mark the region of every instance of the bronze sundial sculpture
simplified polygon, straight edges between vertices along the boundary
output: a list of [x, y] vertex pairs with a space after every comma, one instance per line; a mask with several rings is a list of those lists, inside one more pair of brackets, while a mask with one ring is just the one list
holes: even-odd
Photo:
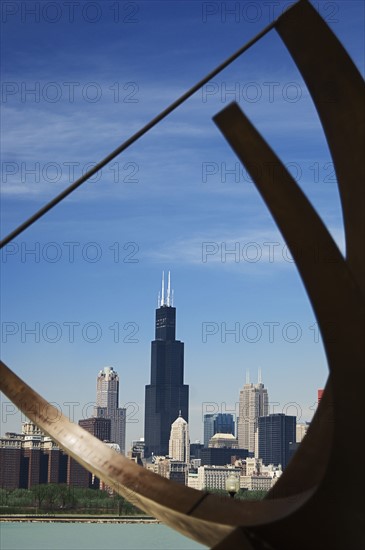
[[[215, 123], [249, 172], [251, 163], [262, 165], [262, 170], [251, 175], [284, 237], [297, 265], [319, 324], [330, 371], [324, 394], [305, 438], [281, 478], [262, 501], [234, 501], [179, 485], [145, 470], [112, 450], [63, 416], [12, 372], [5, 364], [1, 363], [0, 389], [32, 420], [82, 465], [143, 510], [184, 534], [215, 549], [276, 550], [355, 550], [363, 547], [364, 469], [360, 466], [353, 475], [353, 446], [358, 457], [364, 457], [364, 319], [365, 315], [364, 176], [364, 84], [361, 76], [340, 43], [308, 1], [300, 0], [257, 37], [199, 83], [99, 164], [99, 169], [151, 128], [270, 29], [275, 28], [293, 57], [307, 85], [319, 115], [335, 165], [343, 211], [346, 242], [346, 258], [342, 256], [324, 224], [281, 162], [235, 103], [230, 105], [214, 117]], [[90, 177], [95, 171], [86, 175], [3, 240], [2, 247]]]

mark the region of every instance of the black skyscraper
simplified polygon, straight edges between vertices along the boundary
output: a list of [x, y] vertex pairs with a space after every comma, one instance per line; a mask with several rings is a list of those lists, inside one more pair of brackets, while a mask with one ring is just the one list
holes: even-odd
[[159, 306], [156, 310], [155, 339], [151, 344], [151, 383], [146, 386], [145, 401], [145, 456], [158, 455], [167, 455], [168, 451], [171, 425], [176, 419], [181, 411], [181, 416], [188, 422], [188, 397], [189, 387], [184, 382], [183, 378], [184, 372], [184, 344], [175, 339], [176, 321], [176, 309], [173, 307], [170, 288], [170, 274], [169, 272], [166, 298], [164, 287], [164, 275], [162, 282], [162, 294], [158, 301]]
[[265, 465], [273, 464], [276, 466], [281, 465], [283, 469], [287, 466], [290, 457], [289, 454], [290, 444], [296, 441], [296, 416], [288, 416], [282, 413], [276, 413], [263, 417], [259, 417], [258, 422], [258, 452], [260, 457]]

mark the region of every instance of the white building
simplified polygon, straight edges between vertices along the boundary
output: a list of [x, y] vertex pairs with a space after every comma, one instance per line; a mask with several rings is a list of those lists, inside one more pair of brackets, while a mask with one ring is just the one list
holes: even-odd
[[189, 472], [188, 474], [187, 483], [188, 487], [198, 490], [202, 490], [202, 488], [200, 485], [200, 479], [198, 473], [194, 472]]
[[256, 435], [259, 416], [268, 416], [268, 392], [261, 380], [261, 375], [259, 370], [259, 378], [257, 384], [249, 383], [249, 379], [246, 375], [246, 382], [240, 392], [239, 402], [238, 435], [238, 447], [241, 449], [246, 449], [250, 452], [257, 454], [257, 435]]
[[258, 474], [261, 472], [263, 464], [262, 463], [262, 459], [252, 458], [247, 457], [245, 460], [246, 466], [246, 476], [250, 476], [251, 477], [253, 475]]
[[182, 462], [188, 464], [190, 459], [190, 446], [188, 425], [186, 421], [181, 417], [181, 410], [179, 416], [172, 424], [169, 443], [169, 457]]
[[296, 443], [298, 443], [302, 441], [308, 430], [310, 424], [307, 422], [303, 423], [297, 423], [296, 426]]
[[264, 475], [268, 475], [271, 477], [279, 477], [282, 473], [282, 469], [281, 465], [275, 466], [272, 464], [268, 465], [264, 465], [262, 459], [252, 458], [248, 457], [242, 462], [245, 463], [245, 476]]
[[276, 482], [278, 478], [273, 478], [268, 475], [255, 475], [251, 476], [240, 476], [240, 489], [246, 489], [250, 491], [269, 491]]
[[252, 490], [261, 490], [266, 491], [270, 490], [282, 473], [281, 466], [277, 467], [272, 465], [264, 466], [261, 459], [250, 458], [245, 461], [237, 460], [234, 466], [229, 465], [223, 466], [200, 466], [196, 472], [188, 472], [187, 485], [192, 488], [199, 490], [209, 489], [226, 490], [226, 479], [232, 472], [236, 474], [239, 479], [241, 489]]
[[241, 469], [227, 464], [227, 466], [209, 466], [205, 465], [199, 467], [197, 474], [188, 473], [188, 486], [193, 487], [199, 490], [207, 489], [226, 490], [226, 478], [233, 472], [239, 477]]

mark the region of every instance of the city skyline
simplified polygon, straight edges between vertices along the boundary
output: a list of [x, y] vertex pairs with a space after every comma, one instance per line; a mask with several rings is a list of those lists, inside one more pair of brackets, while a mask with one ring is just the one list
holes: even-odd
[[[250, 383], [250, 370], [247, 368], [245, 382], [239, 393], [240, 397], [236, 404], [238, 409], [233, 413], [223, 413], [205, 414], [201, 421], [201, 428], [202, 436], [197, 439], [190, 441], [188, 429], [187, 436], [189, 443], [209, 441], [214, 434], [222, 432], [221, 426], [231, 423], [233, 428], [226, 433], [231, 433], [235, 436], [235, 427], [236, 424], [238, 447], [246, 449], [251, 453], [256, 453], [258, 444], [256, 431], [258, 417], [270, 415], [267, 389], [262, 382], [262, 373], [259, 367], [258, 372], [258, 383]], [[131, 443], [125, 443], [133, 441], [127, 431], [128, 427], [126, 420], [126, 409], [119, 408], [119, 375], [113, 366], [107, 366], [100, 369], [97, 376], [96, 393], [96, 401], [87, 405], [93, 405], [93, 413], [89, 419], [85, 416], [78, 419], [80, 425], [84, 426], [85, 421], [107, 418], [111, 419], [110, 436], [110, 441], [117, 444], [124, 455], [131, 449]], [[168, 272], [168, 287], [164, 294], [164, 271], [162, 277], [162, 291], [158, 295], [158, 307], [156, 311], [156, 320], [155, 329], [156, 335], [162, 340], [169, 338], [175, 339], [176, 321], [176, 310], [172, 307], [173, 299], [173, 293], [170, 289], [170, 272]], [[171, 448], [172, 426], [182, 418], [180, 409], [179, 416], [170, 426], [168, 449], [166, 453], [161, 452], [156, 454], [169, 455]], [[171, 308], [172, 316], [166, 315], [165, 310], [160, 314], [158, 310], [167, 307]], [[317, 389], [318, 405], [324, 389]], [[240, 422], [240, 411], [245, 412], [245, 423]], [[30, 422], [25, 416], [22, 423], [23, 427]], [[120, 418], [114, 412], [121, 410], [122, 414]], [[304, 428], [299, 421], [297, 425], [299, 430]], [[306, 422], [304, 434], [310, 423]], [[244, 443], [253, 442], [253, 447]], [[187, 426], [188, 424], [184, 419], [183, 421]], [[298, 440], [302, 439], [303, 435]]]
[[[258, 367], [258, 383], [250, 383], [250, 369], [246, 369], [245, 382], [242, 389], [237, 388], [240, 397], [236, 402], [236, 409], [230, 412], [207, 414], [202, 415], [200, 428], [201, 436], [190, 441], [192, 442], [204, 442], [223, 430], [215, 430], [217, 423], [222, 424], [232, 421], [233, 431], [227, 432], [235, 434], [234, 426], [236, 425], [239, 448], [247, 449], [250, 453], [254, 453], [257, 446], [255, 435], [258, 417], [270, 414], [270, 404], [267, 390], [262, 382], [262, 369]], [[96, 401], [88, 404], [88, 412], [92, 408], [90, 417], [111, 418], [110, 440], [118, 444], [122, 453], [126, 454], [131, 447], [134, 435], [128, 433], [128, 420], [125, 408], [119, 408], [119, 375], [113, 366], [105, 366], [98, 370], [96, 389]], [[155, 324], [155, 336], [157, 340], [175, 342], [183, 345], [183, 343], [175, 340], [176, 332], [176, 310], [173, 306], [173, 299], [174, 293], [171, 287], [171, 274], [169, 270], [167, 283], [165, 287], [165, 274], [163, 270], [161, 282], [161, 290], [158, 295]], [[168, 455], [172, 421], [169, 425], [169, 418], [165, 417], [166, 431], [170, 436], [165, 440], [165, 452], [161, 451], [153, 454]], [[318, 403], [323, 390], [317, 388]], [[174, 409], [178, 408], [181, 417], [180, 402], [174, 404]], [[77, 421], [90, 420], [87, 416], [81, 416]], [[209, 429], [205, 423], [209, 416], [210, 425]], [[240, 414], [244, 416], [245, 422], [240, 422]], [[122, 411], [120, 419], [115, 411]], [[211, 432], [211, 436], [205, 436], [206, 430]], [[156, 352], [151, 351], [151, 357], [156, 357]], [[145, 417], [151, 417], [145, 408]], [[184, 362], [182, 358], [182, 377], [184, 368]], [[156, 362], [154, 378], [157, 378]], [[144, 424], [142, 431], [144, 435], [146, 430]], [[277, 402], [273, 402], [273, 412]], [[289, 401], [289, 405], [299, 405]], [[24, 417], [24, 422], [28, 422], [28, 418]], [[213, 402], [207, 402], [210, 406]], [[155, 341], [151, 343], [152, 348]], [[200, 429], [194, 426], [195, 430]]]
[[[191, 442], [205, 442], [206, 418], [210, 416], [211, 434], [209, 438], [222, 431], [213, 429], [217, 424], [217, 420], [223, 424], [231, 420], [227, 417], [232, 417], [232, 426], [236, 425], [239, 448], [245, 448], [251, 453], [255, 452], [258, 443], [254, 436], [257, 425], [258, 416], [266, 416], [270, 414], [268, 393], [262, 382], [262, 369], [258, 368], [258, 383], [250, 383], [250, 369], [246, 369], [245, 382], [241, 390], [238, 387], [239, 398], [236, 402], [236, 407], [235, 411], [228, 413], [217, 412], [213, 414], [205, 414], [201, 419], [201, 437], [191, 440]], [[126, 409], [119, 408], [119, 375], [113, 366], [105, 366], [100, 369], [97, 376], [96, 395], [96, 402], [88, 403], [89, 409], [93, 405], [93, 411], [90, 419], [86, 416], [80, 417], [77, 421], [90, 420], [94, 418], [111, 418], [110, 440], [117, 443], [124, 455], [131, 447], [132, 437], [128, 432]], [[173, 292], [170, 288], [170, 270], [168, 276], [168, 285], [164, 293], [164, 272], [162, 272], [162, 290], [158, 294], [158, 306], [156, 313], [155, 334], [160, 340], [175, 339], [176, 323], [176, 308], [173, 308]], [[250, 424], [249, 429], [245, 429], [239, 421], [241, 410], [246, 412], [246, 423]], [[172, 316], [166, 315], [166, 309], [162, 310], [163, 315], [157, 311], [167, 307], [171, 308]], [[115, 418], [114, 409], [122, 412], [122, 418]], [[318, 399], [316, 406], [319, 402], [323, 389], [316, 389]], [[253, 446], [245, 446], [246, 442], [254, 440]], [[28, 419], [24, 416], [22, 424], [28, 424]], [[298, 404], [289, 401], [288, 406]], [[272, 402], [274, 409], [278, 402]], [[163, 452], [155, 454], [169, 455]], [[179, 410], [179, 419], [181, 416], [181, 410]], [[116, 435], [119, 429], [120, 436]], [[252, 411], [256, 412], [252, 417]], [[210, 406], [213, 402], [208, 402]], [[261, 414], [256, 414], [257, 410]], [[300, 417], [298, 424], [300, 427]], [[244, 436], [243, 431], [247, 432]]]
[[[239, 415], [236, 420], [234, 414], [224, 413], [206, 414], [202, 420], [202, 426], [203, 436], [200, 440], [190, 441], [188, 424], [182, 417], [180, 409], [178, 418], [171, 423], [167, 457], [171, 453], [171, 441], [179, 432], [179, 437], [183, 432], [186, 446], [184, 452], [186, 453], [190, 443], [204, 443], [204, 447], [211, 446], [210, 441], [214, 435], [221, 434], [225, 435], [230, 434], [236, 439], [238, 448], [243, 448], [253, 455], [257, 456], [258, 446], [257, 432], [258, 419], [264, 416], [276, 417], [285, 415], [278, 413], [269, 413], [268, 405], [267, 390], [262, 382], [261, 375], [261, 370], [259, 370], [257, 385], [249, 381], [250, 373], [246, 371], [246, 382], [240, 392], [240, 397], [244, 396], [246, 399], [238, 402], [238, 410], [246, 411], [247, 432], [243, 437], [243, 431], [238, 437], [239, 425]], [[99, 438], [112, 444], [116, 443], [121, 452], [125, 454], [132, 449], [134, 443], [145, 443], [144, 438], [136, 440], [131, 440], [131, 444], [125, 445], [126, 437], [125, 409], [118, 408], [119, 402], [119, 376], [114, 367], [108, 366], [101, 369], [98, 373], [96, 399], [93, 414], [90, 418], [83, 417], [77, 422]], [[303, 438], [308, 429], [310, 422], [297, 422], [295, 440], [299, 443]], [[34, 425], [25, 416], [21, 428], [22, 432], [29, 425]], [[254, 448], [246, 447], [244, 441], [249, 442], [254, 438]], [[121, 419], [115, 418], [114, 410], [122, 411]], [[172, 444], [174, 449], [179, 448], [181, 453], [181, 442]], [[166, 324], [160, 326], [156, 323], [157, 330], [166, 330]], [[323, 394], [323, 389], [317, 389], [318, 398]], [[109, 421], [109, 425], [101, 422], [105, 420]], [[237, 437], [234, 431], [237, 424]], [[174, 332], [174, 327], [170, 325], [170, 329]], [[121, 420], [124, 426], [119, 426]], [[116, 426], [112, 425], [116, 420]], [[39, 428], [35, 427], [40, 434]]]
[[[207, 412], [237, 413], [238, 393], [247, 367], [256, 372], [260, 366], [271, 395], [270, 412], [298, 413], [300, 420], [311, 420], [317, 403], [316, 388], [323, 388], [328, 375], [326, 359], [311, 306], [284, 242], [249, 178], [212, 122], [212, 117], [234, 98], [289, 167], [329, 228], [340, 248], [344, 250], [342, 220], [332, 163], [316, 112], [301, 77], [274, 30], [261, 41], [113, 164], [98, 177], [83, 187], [7, 247], [2, 256], [2, 349], [5, 362], [48, 400], [54, 402], [75, 421], [90, 416], [95, 398], [94, 375], [103, 365], [113, 365], [123, 378], [121, 405], [127, 407], [127, 444], [143, 435], [144, 384], [148, 384], [150, 342], [156, 289], [162, 269], [173, 271], [177, 297], [179, 338], [186, 343], [185, 378], [191, 387], [189, 419], [192, 441], [203, 438], [202, 418]], [[62, 3], [60, 20], [52, 23], [44, 17], [21, 20], [21, 13], [6, 16], [4, 39], [3, 167], [2, 236], [69, 184], [72, 174], [78, 177], [86, 165], [102, 157], [273, 20], [287, 2], [261, 4], [257, 15], [243, 11], [223, 18], [222, 3], [215, 14], [204, 13], [204, 2], [174, 2], [174, 11], [167, 3], [140, 2], [132, 23], [103, 6], [100, 20], [90, 23], [76, 9], [77, 36]], [[361, 72], [364, 66], [364, 4], [352, 1], [314, 4], [344, 45]], [[21, 416], [2, 395], [2, 433], [19, 429]], [[103, 56], [94, 40], [96, 33], [103, 45]]]

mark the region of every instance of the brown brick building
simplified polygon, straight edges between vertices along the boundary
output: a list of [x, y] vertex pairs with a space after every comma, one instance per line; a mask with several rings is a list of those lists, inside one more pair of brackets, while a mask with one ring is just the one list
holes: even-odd
[[91, 474], [55, 444], [52, 439], [44, 435], [32, 422], [26, 422], [22, 428], [22, 434], [6, 433], [5, 437], [0, 437], [0, 488], [12, 489], [21, 488], [29, 489], [34, 485], [50, 483], [66, 483], [71, 486], [84, 487], [93, 487]]

